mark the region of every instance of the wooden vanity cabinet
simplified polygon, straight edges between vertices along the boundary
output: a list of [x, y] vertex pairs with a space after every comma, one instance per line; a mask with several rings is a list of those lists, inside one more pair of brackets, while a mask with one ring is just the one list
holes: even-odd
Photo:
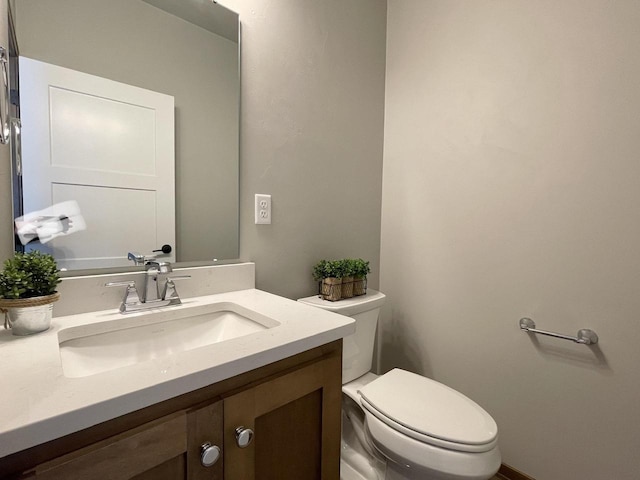
[[[180, 480], [339, 480], [341, 379], [341, 361], [342, 341], [339, 340], [201, 389], [27, 450], [0, 459], [0, 479], [77, 480]], [[205, 468], [201, 463], [202, 446], [206, 443], [219, 446], [223, 456], [213, 465]], [[250, 429], [253, 433], [251, 442], [244, 448], [238, 446], [237, 429]]]

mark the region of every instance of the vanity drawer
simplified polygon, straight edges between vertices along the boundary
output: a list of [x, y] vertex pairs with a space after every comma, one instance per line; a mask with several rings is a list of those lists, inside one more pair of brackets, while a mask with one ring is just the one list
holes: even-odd
[[[79, 450], [39, 465], [32, 472], [38, 480], [47, 480], [62, 479], [69, 480], [97, 478], [109, 480], [131, 479], [150, 470], [163, 470], [163, 465], [168, 464], [164, 469], [169, 471], [179, 469], [180, 464], [184, 465], [184, 455], [187, 449], [187, 412], [179, 413], [164, 417], [119, 435], [114, 436]], [[158, 474], [155, 478], [164, 478]]]

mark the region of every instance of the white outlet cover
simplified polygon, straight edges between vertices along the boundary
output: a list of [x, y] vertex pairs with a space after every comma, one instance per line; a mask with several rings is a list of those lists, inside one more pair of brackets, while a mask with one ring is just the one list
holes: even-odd
[[272, 216], [271, 211], [271, 195], [265, 194], [255, 194], [255, 224], [271, 224], [271, 220]]

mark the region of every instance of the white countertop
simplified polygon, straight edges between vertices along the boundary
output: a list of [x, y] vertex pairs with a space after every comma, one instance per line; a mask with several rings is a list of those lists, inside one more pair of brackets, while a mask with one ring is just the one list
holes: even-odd
[[68, 378], [64, 376], [60, 357], [58, 333], [66, 328], [124, 318], [116, 309], [54, 318], [49, 331], [27, 337], [13, 336], [9, 330], [0, 333], [0, 447], [0, 457], [34, 446], [240, 374], [341, 338], [356, 331], [353, 319], [254, 289], [185, 299], [183, 305], [126, 315], [127, 319], [143, 321], [145, 316], [163, 311], [187, 309], [218, 302], [232, 302], [276, 320], [280, 325], [231, 340], [80, 378]]

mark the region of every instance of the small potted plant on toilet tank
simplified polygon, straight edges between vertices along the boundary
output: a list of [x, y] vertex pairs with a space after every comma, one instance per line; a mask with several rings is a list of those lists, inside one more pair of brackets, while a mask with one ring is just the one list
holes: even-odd
[[334, 261], [322, 260], [313, 267], [313, 276], [316, 281], [320, 282], [320, 293], [325, 300], [336, 301], [341, 299], [341, 289], [343, 269], [342, 261]]
[[366, 294], [366, 278], [370, 270], [369, 262], [359, 258], [351, 261], [354, 263], [352, 264], [354, 277], [353, 288], [353, 292], [354, 296], [358, 296]]
[[341, 259], [342, 277], [341, 295], [343, 299], [350, 298], [354, 297], [354, 277], [356, 270], [356, 264], [354, 259], [346, 259], [342, 260]]
[[5, 314], [5, 328], [10, 329], [14, 335], [28, 335], [46, 330], [50, 327], [53, 307], [53, 303], [59, 299], [60, 295], [56, 291], [57, 285], [61, 282], [55, 259], [51, 255], [42, 253], [38, 251], [32, 251], [27, 253], [18, 253], [12, 258], [5, 261], [3, 270], [0, 274], [0, 312]]

